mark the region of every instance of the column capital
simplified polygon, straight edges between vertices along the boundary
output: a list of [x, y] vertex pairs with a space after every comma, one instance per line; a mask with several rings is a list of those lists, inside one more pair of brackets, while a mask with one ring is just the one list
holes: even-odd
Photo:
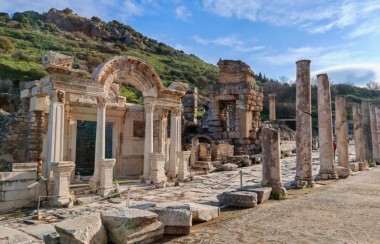
[[61, 90], [53, 89], [51, 93], [49, 95], [51, 101], [56, 102], [64, 103], [65, 101], [65, 91]]
[[157, 104], [150, 103], [146, 103], [148, 104], [144, 104], [144, 109], [146, 113], [150, 112], [150, 113], [154, 112], [156, 105]]
[[97, 100], [97, 104], [99, 108], [104, 108], [106, 107], [107, 99], [104, 97], [97, 97], [96, 100]]
[[177, 117], [181, 115], [181, 113], [182, 107], [180, 106], [178, 106], [171, 109], [171, 111], [172, 115], [177, 116]]
[[161, 120], [166, 119], [167, 119], [167, 116], [169, 111], [166, 109], [161, 109], [160, 112], [160, 118]]
[[269, 99], [271, 99], [271, 100], [276, 98], [276, 94], [268, 94]]

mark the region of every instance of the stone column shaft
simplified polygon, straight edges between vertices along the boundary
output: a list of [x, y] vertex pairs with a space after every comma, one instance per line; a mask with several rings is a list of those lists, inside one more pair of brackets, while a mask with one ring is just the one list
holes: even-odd
[[370, 118], [370, 103], [368, 102], [362, 102], [362, 124], [364, 140], [365, 154], [365, 158], [367, 162], [371, 165], [373, 162], [372, 142], [372, 136]]
[[364, 142], [364, 138], [362, 126], [361, 124], [362, 118], [360, 109], [358, 105], [353, 105], [352, 110], [354, 126], [354, 137], [355, 143], [356, 161], [359, 162], [365, 162], [365, 155]]
[[105, 138], [106, 108], [106, 99], [104, 98], [97, 98], [98, 105], [97, 114], [96, 134], [95, 149], [94, 168], [94, 172], [92, 177], [90, 180], [90, 187], [93, 191], [94, 190], [98, 188], [100, 183], [100, 160], [105, 159]]
[[143, 178], [145, 179], [149, 179], [151, 171], [150, 162], [150, 156], [152, 152], [153, 154], [153, 133], [154, 105], [150, 104], [146, 104], [144, 105], [145, 115], [145, 130], [144, 151], [144, 161]]
[[322, 179], [335, 179], [338, 177], [336, 173], [334, 162], [333, 136], [332, 121], [331, 103], [330, 86], [327, 74], [317, 74], [318, 84], [318, 119], [319, 141], [320, 165], [320, 169], [319, 173]]
[[156, 150], [160, 153], [164, 153], [165, 155], [165, 148], [167, 137], [167, 114], [168, 114], [166, 110], [161, 110], [160, 113], [159, 129], [158, 142], [158, 150]]
[[371, 133], [372, 143], [373, 161], [375, 161], [375, 162], [380, 160], [379, 150], [379, 146], [378, 133], [377, 126], [376, 109], [375, 105], [371, 104], [370, 107], [370, 115]]
[[343, 167], [348, 168], [349, 168], [348, 147], [348, 131], [346, 114], [345, 101], [345, 97], [343, 96], [336, 96], [335, 99], [336, 124], [336, 132], [337, 150], [338, 164]]
[[305, 181], [311, 187], [316, 186], [312, 176], [312, 141], [311, 118], [311, 95], [310, 72], [310, 60], [301, 60], [296, 62], [297, 66], [296, 93], [296, 137], [297, 155], [296, 174], [295, 181], [293, 184], [297, 187], [303, 187]]
[[280, 135], [278, 131], [274, 129], [268, 127], [264, 127], [262, 133], [263, 133], [262, 150], [263, 157], [262, 172], [263, 177], [262, 184], [263, 186], [267, 186], [272, 187], [272, 195], [280, 196], [284, 196], [286, 194], [286, 190], [283, 186], [281, 173], [280, 152]]
[[173, 178], [175, 178], [177, 174], [177, 168], [178, 162], [177, 151], [179, 151], [179, 146], [181, 142], [180, 139], [181, 133], [180, 128], [181, 130], [181, 125], [180, 114], [181, 112], [179, 108], [176, 108], [171, 110], [171, 118], [170, 139], [170, 155], [169, 168], [168, 177]]
[[269, 97], [269, 120], [272, 121], [276, 120], [276, 106], [275, 101], [276, 95], [274, 94], [270, 94], [268, 95]]

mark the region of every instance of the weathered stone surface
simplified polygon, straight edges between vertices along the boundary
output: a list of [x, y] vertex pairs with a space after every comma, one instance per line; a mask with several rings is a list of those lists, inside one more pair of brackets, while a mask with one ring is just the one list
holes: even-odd
[[39, 224], [37, 225], [32, 225], [25, 227], [20, 228], [19, 230], [24, 232], [37, 238], [42, 240], [44, 237], [44, 235], [47, 235], [53, 233], [57, 233], [53, 225], [49, 224]]
[[53, 233], [46, 234], [43, 236], [43, 240], [45, 244], [60, 244], [60, 237], [58, 233], [57, 232], [53, 232]]
[[92, 214], [94, 215], [82, 216], [72, 219], [65, 220], [55, 225], [56, 230], [60, 236], [60, 243], [63, 244], [75, 243], [92, 244], [96, 244], [107, 243], [107, 237], [105, 229], [101, 221], [99, 214]]
[[101, 218], [104, 225], [108, 233], [109, 240], [115, 243], [131, 243], [140, 242], [147, 243], [155, 241], [161, 239], [164, 232], [164, 226], [161, 222], [157, 221], [158, 215], [155, 213], [143, 210], [124, 208], [120, 208], [118, 209], [109, 210], [101, 212]]
[[192, 214], [189, 210], [185, 209], [173, 208], [157, 208], [153, 209], [148, 210], [155, 213], [158, 215], [158, 220], [164, 224], [165, 226], [164, 230], [164, 234], [189, 234], [190, 232], [190, 228], [192, 225]]
[[272, 188], [270, 187], [261, 187], [249, 186], [245, 186], [237, 189], [239, 191], [246, 191], [255, 192], [257, 195], [257, 203], [260, 204], [268, 200], [271, 194], [272, 190]]
[[221, 168], [225, 171], [236, 171], [238, 167], [236, 164], [228, 163], [221, 166]]
[[192, 215], [193, 222], [206, 222], [218, 217], [220, 213], [220, 209], [219, 207], [202, 204], [191, 202], [179, 203], [181, 202], [177, 203], [169, 202], [171, 203], [161, 203], [157, 204], [157, 207], [164, 208], [164, 207], [168, 208], [179, 209], [186, 209], [190, 211], [191, 211]]
[[217, 197], [219, 201], [222, 205], [225, 205], [231, 207], [235, 207], [248, 208], [255, 207], [257, 204], [257, 195], [255, 192], [237, 191], [234, 191], [230, 192], [224, 192], [221, 194], [217, 195]]
[[79, 205], [85, 205], [90, 203], [93, 202], [97, 201], [101, 199], [101, 197], [97, 195], [88, 195], [90, 196], [85, 196], [76, 198], [76, 203]]
[[364, 138], [362, 124], [362, 114], [361, 110], [358, 105], [354, 104], [352, 108], [352, 113], [354, 125], [354, 133], [355, 147], [356, 161], [359, 162], [365, 162], [365, 157]]
[[368, 171], [369, 170], [368, 166], [366, 162], [358, 162], [359, 170], [360, 171]]
[[370, 166], [372, 166], [374, 161], [373, 160], [372, 141], [371, 123], [370, 118], [370, 102], [363, 101], [361, 105], [362, 111], [362, 124], [364, 140], [365, 152], [365, 158], [369, 165]]
[[359, 164], [357, 163], [349, 163], [349, 168], [354, 172], [360, 171], [359, 170]]
[[340, 177], [338, 178], [347, 178], [350, 174], [350, 170], [351, 169], [347, 168], [341, 166], [337, 166], [336, 168], [338, 176]]
[[21, 231], [14, 229], [13, 229], [6, 227], [0, 226], [0, 243], [3, 244], [8, 244], [23, 243], [27, 244], [38, 243], [38, 239], [34, 238], [34, 237], [27, 234]]

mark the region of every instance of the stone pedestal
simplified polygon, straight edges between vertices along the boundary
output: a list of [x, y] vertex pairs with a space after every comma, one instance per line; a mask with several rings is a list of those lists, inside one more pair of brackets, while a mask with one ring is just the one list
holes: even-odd
[[276, 95], [274, 94], [270, 94], [268, 95], [269, 97], [269, 120], [271, 121], [275, 121], [276, 119], [276, 108], [275, 101]]
[[100, 167], [100, 185], [98, 190], [98, 194], [104, 197], [108, 196], [113, 190], [113, 168], [115, 165], [115, 159], [101, 159], [99, 163]]
[[370, 103], [368, 102], [362, 102], [361, 107], [362, 105], [362, 124], [364, 140], [365, 154], [365, 158], [369, 165], [373, 165], [373, 161], [372, 142], [371, 123], [370, 122]]
[[60, 207], [65, 206], [69, 206], [72, 202], [71, 203], [70, 186], [70, 176], [75, 166], [74, 162], [68, 161], [62, 161], [60, 162], [54, 162], [51, 164], [54, 174], [54, 195], [55, 196], [50, 199], [50, 205]]
[[354, 135], [355, 145], [356, 161], [358, 162], [359, 166], [359, 170], [364, 170], [368, 169], [367, 162], [366, 164], [365, 157], [364, 136], [363, 132], [362, 123], [362, 114], [359, 106], [357, 105], [353, 105], [352, 110], [354, 125]]
[[312, 141], [311, 118], [311, 95], [310, 72], [310, 60], [301, 60], [296, 62], [297, 66], [296, 93], [296, 144], [297, 150], [296, 175], [295, 180], [292, 185], [298, 188], [302, 188], [306, 184], [310, 187], [315, 187], [315, 182], [312, 175]]
[[336, 96], [335, 99], [336, 124], [336, 133], [338, 165], [343, 166], [341, 167], [349, 168], [348, 147], [348, 131], [346, 113], [345, 101], [345, 97], [343, 96]]
[[155, 186], [159, 188], [166, 187], [167, 178], [165, 174], [165, 168], [164, 170], [165, 164], [165, 154], [163, 153], [152, 153], [150, 154], [151, 162], [151, 171], [150, 178], [152, 182]]
[[320, 169], [319, 174], [322, 179], [337, 179], [338, 177], [335, 169], [334, 160], [333, 137], [332, 122], [331, 103], [330, 86], [327, 74], [317, 74], [318, 84], [318, 119], [319, 141], [320, 165]]
[[272, 187], [272, 194], [277, 198], [281, 198], [286, 195], [286, 190], [283, 186], [281, 174], [280, 153], [280, 136], [278, 131], [272, 128], [265, 127], [263, 130], [262, 139], [263, 137], [262, 146], [263, 161], [262, 168], [262, 173], [263, 177], [262, 184], [264, 186]]
[[178, 180], [180, 181], [184, 181], [190, 177], [190, 173], [188, 169], [189, 163], [190, 151], [178, 151], [177, 154], [179, 160], [178, 175]]

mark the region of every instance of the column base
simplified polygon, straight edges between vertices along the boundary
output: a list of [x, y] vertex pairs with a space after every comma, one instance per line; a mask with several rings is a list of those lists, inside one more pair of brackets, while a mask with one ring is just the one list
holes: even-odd
[[286, 198], [284, 197], [288, 194], [286, 189], [282, 186], [278, 185], [276, 186], [272, 186], [271, 197], [275, 200], [282, 200]]
[[306, 185], [306, 181], [301, 180], [296, 178], [295, 180], [291, 182], [291, 186], [297, 189], [303, 189]]
[[167, 173], [167, 177], [171, 179], [175, 179], [177, 176], [176, 172], [170, 171]]
[[359, 171], [368, 171], [369, 169], [369, 168], [366, 162], [358, 162], [359, 167]]
[[73, 207], [73, 202], [71, 198], [72, 197], [62, 197], [58, 196], [56, 197], [52, 197], [49, 201], [49, 206], [56, 207], [65, 207], [69, 208]]
[[319, 172], [319, 175], [317, 176], [319, 180], [330, 180], [339, 179], [339, 177], [337, 173], [335, 172]]
[[114, 189], [112, 188], [100, 188], [97, 190], [97, 194], [98, 194], [103, 197], [106, 197], [110, 195], [114, 192]]
[[100, 179], [97, 179], [91, 178], [89, 182], [90, 189], [93, 191], [98, 189], [100, 185]]

